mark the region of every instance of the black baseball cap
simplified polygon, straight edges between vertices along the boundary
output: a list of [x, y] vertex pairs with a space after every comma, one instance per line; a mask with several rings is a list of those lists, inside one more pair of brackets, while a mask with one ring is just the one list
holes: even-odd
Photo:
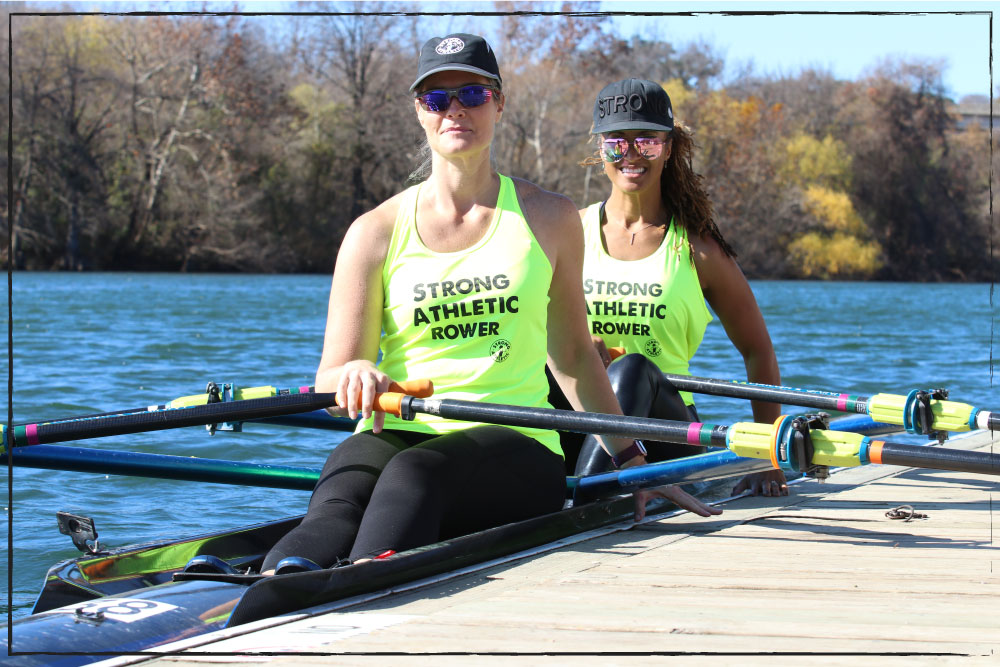
[[417, 78], [410, 87], [411, 92], [427, 77], [438, 72], [456, 70], [469, 72], [493, 79], [500, 83], [501, 79], [496, 58], [492, 49], [483, 37], [465, 33], [456, 33], [441, 37], [433, 37], [422, 45], [419, 57]]
[[671, 103], [668, 95], [660, 85], [652, 81], [642, 79], [630, 78], [606, 85], [598, 95], [594, 105], [592, 134], [629, 130], [657, 130], [670, 132], [674, 126]]

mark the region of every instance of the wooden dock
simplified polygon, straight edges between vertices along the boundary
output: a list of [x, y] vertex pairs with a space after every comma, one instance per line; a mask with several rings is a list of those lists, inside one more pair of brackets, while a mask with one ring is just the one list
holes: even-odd
[[[825, 484], [809, 481], [794, 485], [790, 497], [742, 498], [726, 503], [722, 516], [706, 520], [684, 512], [592, 537], [582, 542], [428, 586], [250, 632], [223, 631], [227, 638], [153, 661], [171, 666], [270, 662], [284, 665], [467, 664], [470, 660], [557, 664], [653, 664], [672, 654], [687, 654], [689, 660], [753, 664], [789, 663], [838, 664], [878, 657], [881, 662], [941, 662], [996, 661], [1000, 656], [1000, 484], [992, 477], [881, 466], [839, 470]], [[950, 440], [949, 447], [1000, 451], [990, 432]], [[909, 520], [887, 518], [886, 512], [905, 504], [926, 517]]]

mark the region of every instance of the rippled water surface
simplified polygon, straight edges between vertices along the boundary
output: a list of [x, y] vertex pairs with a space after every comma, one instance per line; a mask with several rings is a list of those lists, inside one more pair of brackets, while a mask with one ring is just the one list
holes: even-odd
[[[311, 384], [321, 349], [330, 277], [300, 276], [39, 273], [14, 275], [14, 423], [161, 403], [177, 397], [203, 392], [207, 381], [287, 387]], [[752, 284], [777, 349], [784, 385], [857, 393], [905, 393], [914, 388], [948, 387], [952, 398], [988, 409], [1000, 409], [993, 378], [994, 317], [990, 286], [859, 283], [759, 282]], [[55, 511], [73, 511], [94, 517], [103, 543], [116, 546], [172, 535], [179, 537], [303, 512], [308, 497], [305, 492], [19, 468], [13, 469], [13, 614], [27, 615], [49, 564], [78, 554], [68, 537], [57, 532]], [[82, 445], [109, 449], [317, 467], [339, 434], [252, 424], [241, 434], [209, 435], [200, 427], [94, 440]], [[744, 379], [743, 362], [714, 320], [691, 367], [694, 375]], [[750, 419], [749, 405], [731, 398], [699, 397], [699, 414], [705, 422], [724, 423]]]

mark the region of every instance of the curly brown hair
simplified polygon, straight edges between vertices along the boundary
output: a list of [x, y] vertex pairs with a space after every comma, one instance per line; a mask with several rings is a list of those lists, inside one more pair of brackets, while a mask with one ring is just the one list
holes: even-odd
[[[737, 253], [726, 241], [714, 220], [712, 203], [705, 189], [702, 176], [694, 171], [692, 162], [695, 144], [692, 131], [680, 122], [675, 122], [673, 130], [668, 134], [668, 144], [671, 148], [671, 153], [665, 164], [661, 177], [661, 196], [664, 203], [678, 222], [689, 234], [694, 233], [701, 237], [707, 236], [715, 240], [726, 255], [735, 258]], [[599, 152], [579, 163], [584, 166], [603, 165]], [[601, 142], [601, 135], [594, 135], [595, 144]]]

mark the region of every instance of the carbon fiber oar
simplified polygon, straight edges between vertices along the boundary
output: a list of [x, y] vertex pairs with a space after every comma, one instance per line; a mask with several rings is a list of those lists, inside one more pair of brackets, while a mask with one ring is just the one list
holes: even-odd
[[[5, 426], [0, 426], [3, 436], [0, 454], [9, 446], [18, 447], [145, 432], [191, 426], [244, 421], [313, 411], [336, 405], [336, 393], [317, 393], [307, 392], [187, 406], [116, 412], [70, 418], [47, 422], [14, 425], [9, 432]], [[411, 389], [424, 395], [429, 395], [434, 391], [431, 381], [410, 381], [395, 386], [403, 390]]]
[[219, 402], [223, 402], [261, 398], [292, 394], [311, 393], [315, 391], [313, 386], [303, 386], [292, 388], [279, 388], [272, 386], [262, 386], [246, 388], [240, 388], [228, 383], [219, 385], [211, 381], [204, 393], [176, 398], [166, 403], [99, 413], [87, 414], [41, 420], [35, 423], [48, 424], [69, 421], [75, 421], [149, 412], [176, 408], [189, 407]]
[[[11, 450], [13, 466], [54, 470], [177, 480], [311, 491], [319, 477], [321, 469], [203, 458], [55, 445], [39, 445], [30, 447], [16, 447]], [[638, 468], [583, 477], [566, 477], [566, 484], [575, 499], [580, 500], [624, 492], [645, 486], [702, 481], [732, 476], [769, 468], [770, 462], [739, 457], [724, 449], [704, 454], [652, 464]], [[843, 425], [834, 423], [833, 428], [838, 429]]]
[[1000, 455], [988, 453], [885, 442], [855, 433], [835, 431], [817, 427], [826, 424], [815, 417], [792, 417], [784, 414], [773, 424], [738, 422], [729, 426], [594, 413], [482, 403], [452, 399], [423, 399], [387, 392], [377, 397], [378, 408], [406, 419], [412, 419], [416, 413], [426, 413], [446, 418], [512, 426], [540, 428], [653, 440], [680, 444], [725, 447], [740, 457], [769, 460], [774, 468], [822, 476], [828, 467], [851, 467], [870, 464], [889, 464], [925, 468], [1000, 475]]
[[65, 471], [238, 485], [311, 491], [320, 475], [320, 469], [172, 455], [143, 453], [57, 445], [40, 445], [29, 447], [14, 447], [11, 451], [13, 466]]
[[[16, 447], [11, 452], [14, 466], [55, 470], [236, 485], [311, 491], [319, 478], [321, 470], [316, 468], [263, 464], [147, 453], [117, 451], [59, 445], [40, 445], [33, 447]], [[566, 478], [567, 487], [577, 501], [626, 492], [640, 487], [716, 479], [768, 468], [768, 462], [737, 457], [726, 449], [641, 467], [646, 471], [637, 475], [637, 468], [591, 476]]]
[[[218, 402], [230, 402], [295, 394], [314, 393], [316, 389], [312, 386], [304, 386], [289, 388], [279, 388], [272, 386], [262, 386], [242, 388], [230, 383], [218, 384], [210, 382], [204, 393], [176, 398], [167, 403], [113, 411], [42, 420], [34, 423], [46, 424], [102, 418], [211, 404]], [[417, 381], [393, 382], [389, 391], [399, 391], [423, 398], [432, 395], [433, 387], [431, 381]], [[17, 424], [14, 428], [27, 424]]]
[[[984, 429], [995, 431], [1000, 430], [1000, 413], [987, 411], [964, 403], [945, 400], [948, 396], [947, 389], [912, 390], [906, 396], [882, 393], [870, 396], [761, 384], [735, 380], [724, 380], [665, 373], [664, 377], [678, 389], [696, 393], [772, 402], [805, 407], [869, 415], [874, 421], [903, 426], [908, 433], [929, 435], [939, 431], [956, 432]], [[617, 347], [609, 350], [613, 359], [624, 354], [624, 349]]]

